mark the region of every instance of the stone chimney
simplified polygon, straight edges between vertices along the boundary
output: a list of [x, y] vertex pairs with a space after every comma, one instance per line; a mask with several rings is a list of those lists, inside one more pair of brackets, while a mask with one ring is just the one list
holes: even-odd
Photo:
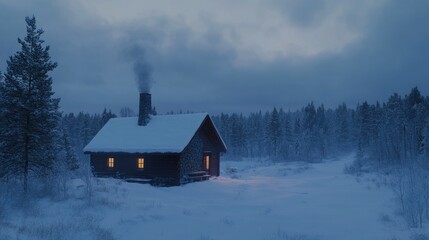
[[151, 94], [147, 93], [140, 93], [139, 110], [138, 121], [138, 125], [141, 126], [145, 126], [149, 123], [150, 119], [150, 114], [152, 110], [151, 99]]

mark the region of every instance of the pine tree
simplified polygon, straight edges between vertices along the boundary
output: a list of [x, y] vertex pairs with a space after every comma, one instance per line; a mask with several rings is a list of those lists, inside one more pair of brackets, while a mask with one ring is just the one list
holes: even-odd
[[343, 151], [348, 149], [348, 148], [347, 144], [350, 143], [349, 134], [348, 110], [346, 104], [342, 103], [343, 104], [339, 105], [335, 111], [336, 117], [335, 122], [336, 120], [335, 129], [337, 138], [336, 140], [339, 147], [339, 150]]
[[[134, 117], [135, 115], [134, 111], [129, 107], [124, 107], [120, 109], [120, 117]], [[154, 107], [153, 109], [155, 109]], [[154, 113], [153, 115], [155, 115]]]
[[303, 114], [304, 114], [303, 123], [303, 127], [306, 131], [311, 132], [313, 131], [316, 124], [316, 109], [312, 101], [311, 103], [307, 105], [304, 109]]
[[410, 155], [414, 158], [420, 155], [422, 155], [423, 151], [424, 139], [422, 131], [424, 129], [426, 114], [427, 114], [425, 108], [424, 103], [424, 99], [421, 95], [417, 87], [412, 89], [410, 94], [406, 97], [406, 101], [409, 131], [409, 151]]
[[271, 114], [271, 116], [268, 127], [269, 141], [269, 147], [270, 151], [269, 153], [271, 157], [277, 158], [278, 156], [280, 145], [280, 139], [282, 134], [281, 130], [281, 126], [280, 122], [279, 113], [275, 107]]
[[290, 112], [286, 114], [285, 115], [283, 121], [283, 127], [281, 139], [281, 146], [280, 153], [282, 157], [286, 160], [289, 160], [292, 150], [293, 137], [291, 121], [290, 116]]
[[90, 122], [90, 118], [89, 114], [79, 113], [79, 117], [81, 118], [81, 122], [82, 126], [79, 128], [81, 129], [80, 133], [81, 139], [81, 147], [82, 149], [88, 144], [91, 139], [91, 133]]
[[116, 115], [112, 113], [110, 109], [109, 110], [108, 112], [106, 108], [103, 111], [102, 115], [101, 116], [101, 127], [102, 127], [112, 118], [116, 118]]
[[231, 129], [231, 135], [230, 137], [231, 145], [233, 149], [233, 155], [239, 156], [240, 155], [245, 155], [245, 144], [246, 146], [245, 140], [244, 123], [243, 119], [245, 118], [240, 114], [240, 115], [234, 113], [231, 117], [230, 119]]
[[317, 108], [315, 119], [316, 117], [316, 125], [315, 134], [316, 138], [315, 140], [316, 146], [319, 150], [319, 154], [321, 158], [325, 158], [327, 153], [327, 145], [326, 143], [328, 128], [326, 120], [325, 110], [324, 105], [322, 105]]
[[72, 147], [70, 143], [69, 137], [63, 128], [62, 140], [61, 138], [62, 147], [61, 147], [63, 154], [64, 162], [67, 169], [72, 171], [77, 169], [79, 168], [78, 161], [75, 154], [72, 149]]
[[302, 134], [303, 140], [301, 146], [303, 151], [302, 152], [302, 156], [305, 160], [310, 161], [315, 157], [316, 151], [316, 138], [317, 140], [316, 132], [317, 128], [316, 127], [316, 109], [312, 101], [311, 103], [306, 106], [303, 111], [302, 130]]
[[47, 74], [56, 68], [57, 63], [50, 61], [49, 46], [43, 47], [44, 41], [40, 38], [43, 33], [42, 29], [36, 29], [36, 20], [34, 16], [25, 18], [27, 26], [27, 35], [24, 40], [18, 39], [21, 49], [8, 59], [5, 77], [0, 86], [1, 97], [0, 101], [1, 117], [0, 132], [3, 146], [0, 151], [0, 166], [3, 176], [9, 176], [22, 177], [24, 190], [27, 191], [28, 185], [28, 178], [31, 173], [43, 173], [51, 169], [56, 153], [56, 129], [60, 115], [58, 111], [59, 99], [53, 98], [52, 83], [52, 78]]
[[384, 112], [385, 118], [383, 132], [386, 150], [385, 151], [387, 156], [386, 157], [390, 163], [398, 164], [405, 159], [405, 152], [404, 145], [405, 137], [404, 132], [406, 121], [406, 115], [404, 109], [404, 105], [401, 97], [396, 93], [390, 97], [384, 108]]
[[294, 156], [296, 160], [302, 160], [302, 138], [302, 131], [301, 122], [300, 118], [296, 118], [294, 124], [294, 129], [293, 133], [295, 142], [294, 145]]
[[359, 144], [363, 151], [367, 150], [368, 147], [370, 143], [371, 122], [371, 114], [370, 105], [365, 101], [363, 104], [357, 107], [358, 123], [359, 130], [358, 137]]

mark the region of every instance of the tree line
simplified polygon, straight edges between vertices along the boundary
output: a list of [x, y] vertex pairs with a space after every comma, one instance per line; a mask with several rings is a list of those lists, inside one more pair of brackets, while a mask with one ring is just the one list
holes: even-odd
[[386, 102], [371, 104], [367, 102], [360, 103], [354, 108], [349, 108], [344, 102], [334, 109], [326, 109], [324, 105], [316, 106], [312, 103], [296, 111], [286, 111], [275, 108], [271, 111], [263, 113], [261, 111], [247, 115], [237, 113], [212, 116], [222, 136], [228, 147], [229, 153], [232, 157], [268, 158], [278, 161], [315, 161], [356, 150], [359, 158], [364, 159], [378, 167], [397, 164], [429, 157], [429, 118], [429, 97], [423, 97], [416, 86], [411, 92], [403, 97], [398, 94], [393, 94]]
[[[359, 164], [370, 166], [377, 169], [397, 165], [403, 165], [410, 162], [429, 159], [429, 97], [422, 96], [416, 86], [410, 93], [402, 97], [398, 94], [391, 95], [386, 102], [371, 104], [367, 102], [360, 103], [354, 108], [349, 108], [344, 102], [334, 109], [326, 108], [322, 105], [316, 106], [312, 103], [296, 111], [287, 111], [275, 108], [271, 111], [264, 112], [260, 111], [246, 115], [237, 113], [227, 114], [223, 113], [211, 116], [228, 148], [227, 158], [233, 159], [250, 158], [268, 159], [275, 161], [301, 161], [314, 162], [355, 151], [359, 160]], [[70, 113], [62, 116], [60, 125], [74, 151], [75, 155], [83, 157], [82, 150], [109, 119], [117, 116], [109, 110], [105, 110], [100, 114], [80, 113], [76, 114]], [[136, 116], [130, 109], [125, 107], [121, 110], [120, 117]]]

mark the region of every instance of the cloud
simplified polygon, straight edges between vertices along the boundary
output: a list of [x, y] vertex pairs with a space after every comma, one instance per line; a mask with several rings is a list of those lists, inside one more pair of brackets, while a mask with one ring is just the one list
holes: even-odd
[[425, 11], [429, 4], [423, 1], [411, 2], [389, 1], [342, 1], [336, 0], [310, 1], [216, 1], [207, 2], [187, 1], [180, 4], [169, 2], [147, 2], [132, 0], [126, 5], [113, 0], [71, 1], [42, 1], [41, 6], [21, 0], [14, 5], [0, 0], [0, 13], [9, 21], [0, 23], [6, 37], [0, 39], [0, 58], [5, 59], [17, 49], [16, 37], [22, 37], [25, 31], [24, 18], [30, 8], [34, 11], [39, 25], [46, 30], [45, 39], [50, 46], [53, 59], [60, 64], [54, 73], [54, 91], [62, 98], [61, 105], [64, 111], [100, 111], [105, 107], [118, 111], [123, 105], [137, 109], [138, 99], [138, 90], [134, 82], [133, 63], [129, 58], [129, 50], [134, 46], [143, 47], [145, 60], [153, 67], [153, 102], [160, 113], [172, 110], [208, 111], [212, 113], [227, 112], [248, 112], [271, 109], [275, 106], [290, 109], [300, 108], [310, 101], [334, 107], [344, 101], [352, 106], [363, 100], [373, 101], [386, 99], [393, 92], [404, 94], [417, 85], [425, 95], [429, 93], [429, 71], [426, 65], [429, 59], [429, 30], [425, 25], [429, 20]]
[[325, 18], [329, 17], [329, 13], [328, 4], [327, 0], [310, 0], [292, 1], [272, 0], [272, 2], [284, 16], [295, 24], [301, 27], [313, 27], [320, 24]]
[[[147, 27], [157, 26], [160, 18], [177, 27], [185, 27], [189, 35], [189, 40], [193, 42], [201, 42], [212, 31], [212, 27], [216, 26], [216, 31], [222, 39], [236, 49], [238, 60], [245, 61], [249, 59], [270, 61], [285, 57], [306, 56], [313, 56], [329, 52], [339, 52], [343, 48], [357, 40], [360, 35], [359, 29], [352, 27], [348, 23], [352, 21], [345, 21], [345, 16], [356, 15], [354, 11], [368, 12], [379, 6], [375, 4], [368, 4], [366, 0], [360, 4], [356, 4], [351, 1], [313, 1], [309, 0], [301, 1], [280, 1], [276, 0], [264, 1], [253, 0], [243, 1], [229, 1], [225, 0], [213, 1], [197, 1], [191, 0], [185, 1], [180, 4], [173, 0], [161, 1], [150, 1], [130, 0], [127, 5], [116, 1], [95, 0], [91, 1], [77, 0], [79, 6], [105, 22], [119, 28], [135, 25]], [[349, 7], [342, 2], [346, 2], [356, 8]], [[310, 24], [313, 27], [302, 27]]]
[[[199, 49], [195, 52], [183, 46], [184, 43], [176, 42], [175, 52], [171, 54], [169, 70], [176, 66], [182, 69], [194, 69], [185, 77], [180, 80], [184, 82], [188, 79], [197, 79], [201, 85], [201, 89], [192, 88], [187, 94], [192, 96], [191, 105], [194, 109], [200, 109], [204, 106], [208, 106], [216, 111], [241, 111], [246, 112], [262, 108], [267, 110], [273, 106], [281, 106], [294, 109], [312, 101], [334, 107], [343, 101], [354, 107], [359, 102], [367, 100], [372, 102], [385, 100], [392, 92], [407, 93], [412, 87], [417, 86], [427, 94], [429, 90], [429, 71], [426, 65], [429, 59], [429, 49], [426, 43], [429, 39], [428, 31], [424, 24], [429, 18], [422, 9], [428, 9], [425, 3], [395, 3], [386, 4], [384, 9], [371, 13], [372, 24], [367, 26], [365, 30], [366, 34], [359, 42], [355, 43], [340, 53], [328, 53], [309, 58], [305, 57], [283, 58], [273, 62], [258, 61], [248, 65], [237, 65], [233, 63], [238, 52], [208, 51], [204, 49]], [[178, 56], [187, 55], [187, 61], [174, 60]], [[159, 89], [166, 89], [172, 82]], [[205, 104], [200, 104], [200, 99], [204, 99]], [[197, 92], [192, 95], [192, 89]]]

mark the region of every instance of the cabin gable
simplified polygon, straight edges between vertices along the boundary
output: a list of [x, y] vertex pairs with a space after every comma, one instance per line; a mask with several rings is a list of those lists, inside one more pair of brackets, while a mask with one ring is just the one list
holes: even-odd
[[[204, 171], [211, 176], [219, 176], [220, 170], [220, 153], [224, 148], [222, 144], [221, 139], [215, 138], [216, 130], [209, 117], [206, 117], [202, 124], [198, 130], [184, 150], [180, 156], [180, 176], [182, 181], [187, 178], [191, 174], [195, 172]], [[208, 156], [208, 163], [205, 163], [204, 157]], [[204, 165], [208, 164], [208, 166]]]
[[207, 118], [203, 123], [202, 127], [200, 129], [200, 135], [203, 141], [203, 155], [208, 155], [210, 160], [209, 169], [208, 173], [212, 176], [220, 176], [220, 153], [226, 151], [225, 147], [224, 147], [222, 139], [217, 135], [217, 131], [209, 118]]

